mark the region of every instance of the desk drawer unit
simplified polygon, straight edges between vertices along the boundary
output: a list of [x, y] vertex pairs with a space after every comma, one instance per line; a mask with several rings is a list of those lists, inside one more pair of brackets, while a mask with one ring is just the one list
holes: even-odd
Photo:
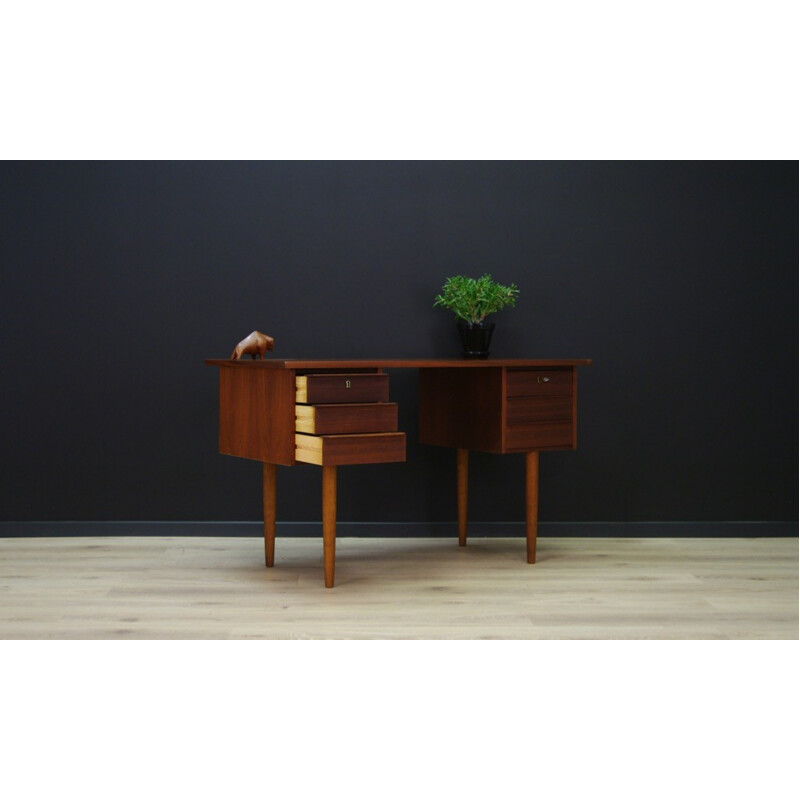
[[494, 453], [524, 452], [553, 449], [571, 449], [576, 447], [575, 381], [576, 371], [571, 367], [487, 367], [463, 369], [433, 368], [420, 371], [420, 443]]
[[388, 401], [388, 375], [380, 373], [370, 374], [311, 374], [296, 376], [295, 435], [295, 457], [297, 461], [327, 466], [405, 461], [405, 433], [397, 432], [397, 405]]
[[508, 369], [506, 379], [505, 416], [505, 450], [510, 452], [537, 449], [575, 448], [575, 370], [568, 368], [557, 369]]

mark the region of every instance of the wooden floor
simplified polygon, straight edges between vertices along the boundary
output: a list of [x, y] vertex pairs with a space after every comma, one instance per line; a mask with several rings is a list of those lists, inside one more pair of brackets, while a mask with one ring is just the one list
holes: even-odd
[[471, 539], [466, 549], [447, 539], [383, 539], [341, 538], [337, 543], [336, 588], [324, 589], [320, 539], [277, 539], [275, 568], [264, 568], [262, 540], [255, 538], [90, 537], [0, 539], [0, 639], [225, 639], [229, 638], [442, 639], [798, 639], [798, 539], [620, 539], [540, 538], [536, 565], [526, 565], [523, 539]]

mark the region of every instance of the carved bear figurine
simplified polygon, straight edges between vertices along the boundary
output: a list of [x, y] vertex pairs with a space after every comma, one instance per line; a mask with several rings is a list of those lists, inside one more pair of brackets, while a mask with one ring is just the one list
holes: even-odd
[[257, 331], [254, 331], [237, 344], [230, 359], [235, 360], [241, 359], [245, 354], [250, 354], [254, 360], [257, 356], [263, 360], [265, 352], [273, 349], [274, 342], [273, 338]]

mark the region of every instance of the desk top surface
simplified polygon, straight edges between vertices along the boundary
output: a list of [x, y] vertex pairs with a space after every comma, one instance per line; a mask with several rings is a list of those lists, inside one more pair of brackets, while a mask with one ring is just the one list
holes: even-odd
[[585, 366], [591, 364], [591, 359], [513, 359], [491, 358], [483, 360], [458, 358], [454, 359], [431, 358], [403, 359], [280, 359], [267, 358], [263, 360], [243, 359], [239, 360], [225, 359], [206, 359], [205, 364], [213, 366], [229, 366], [245, 368], [311, 370], [315, 369], [404, 368], [490, 368], [494, 367], [529, 368], [543, 368]]

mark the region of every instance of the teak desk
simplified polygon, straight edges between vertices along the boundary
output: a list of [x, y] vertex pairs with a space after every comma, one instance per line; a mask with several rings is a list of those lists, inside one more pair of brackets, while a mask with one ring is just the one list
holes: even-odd
[[318, 464], [322, 469], [323, 546], [325, 587], [334, 585], [336, 510], [336, 467], [342, 465], [405, 461], [405, 434], [397, 431], [397, 406], [390, 402], [387, 369], [408, 368], [419, 370], [419, 441], [423, 444], [455, 448], [457, 455], [457, 493], [459, 545], [466, 546], [469, 450], [526, 454], [526, 534], [528, 563], [535, 563], [538, 508], [538, 452], [577, 448], [577, 366], [591, 364], [589, 359], [551, 360], [547, 359], [247, 360], [208, 359], [205, 363], [219, 368], [219, 452], [263, 462], [263, 497], [266, 567], [274, 565], [276, 505], [276, 465], [291, 466], [298, 462]]

